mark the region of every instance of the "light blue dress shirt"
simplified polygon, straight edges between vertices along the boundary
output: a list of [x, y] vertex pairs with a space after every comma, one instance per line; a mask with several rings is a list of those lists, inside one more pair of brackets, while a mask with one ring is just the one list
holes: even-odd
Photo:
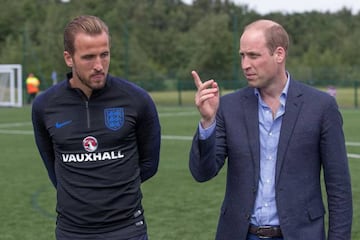
[[260, 177], [257, 195], [253, 212], [251, 219], [251, 223], [258, 226], [267, 225], [279, 225], [279, 219], [277, 214], [277, 210], [275, 196], [275, 173], [277, 154], [278, 145], [282, 120], [282, 118], [285, 112], [285, 106], [288, 87], [290, 79], [289, 78], [280, 96], [280, 106], [273, 118], [273, 114], [270, 108], [262, 99], [258, 90], [259, 89], [255, 89], [255, 94], [258, 98], [259, 129], [260, 131]]
[[[269, 106], [262, 100], [258, 89], [255, 89], [255, 94], [258, 98], [259, 129], [260, 131], [260, 177], [256, 200], [250, 222], [255, 225], [259, 226], [266, 225], [279, 225], [279, 219], [277, 214], [277, 210], [275, 196], [275, 172], [277, 155], [277, 151], [282, 121], [282, 118], [285, 112], [285, 108], [286, 100], [290, 79], [289, 73], [287, 73], [288, 79], [280, 97], [280, 106], [274, 116]], [[215, 129], [216, 123], [215, 121], [211, 126], [205, 129], [204, 129], [199, 122], [199, 139], [205, 139], [209, 137]]]

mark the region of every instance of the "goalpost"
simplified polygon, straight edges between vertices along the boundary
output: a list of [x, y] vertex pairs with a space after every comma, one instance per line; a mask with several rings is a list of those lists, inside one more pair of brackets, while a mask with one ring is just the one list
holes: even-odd
[[0, 64], [0, 106], [15, 107], [23, 107], [23, 102], [22, 98], [23, 98], [22, 75], [22, 66], [19, 64]]

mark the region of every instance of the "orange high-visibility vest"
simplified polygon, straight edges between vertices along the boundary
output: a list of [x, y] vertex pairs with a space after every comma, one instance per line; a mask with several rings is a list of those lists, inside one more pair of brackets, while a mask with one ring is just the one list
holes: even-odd
[[26, 80], [27, 92], [30, 94], [34, 93], [38, 93], [39, 92], [39, 88], [40, 82], [38, 78], [34, 77], [28, 77]]

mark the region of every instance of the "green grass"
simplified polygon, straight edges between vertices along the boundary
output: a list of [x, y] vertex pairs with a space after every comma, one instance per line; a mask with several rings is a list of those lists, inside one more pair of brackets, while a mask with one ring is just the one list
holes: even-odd
[[[160, 166], [157, 175], [142, 186], [144, 197], [143, 201], [151, 240], [205, 240], [214, 239], [221, 202], [224, 194], [225, 178], [225, 169], [221, 172], [217, 178], [205, 183], [198, 183], [193, 180], [188, 169], [188, 156], [192, 136], [196, 128], [198, 120], [198, 115], [195, 107], [174, 107], [159, 107], [163, 138], [162, 142]], [[1, 191], [0, 204], [0, 240], [45, 240], [54, 239], [55, 217], [55, 192], [49, 181], [44, 167], [34, 143], [30, 121], [30, 106], [22, 108], [0, 108], [0, 146], [1, 152], [0, 169], [1, 173], [0, 186]], [[360, 159], [349, 158], [352, 178], [354, 209], [353, 240], [360, 239], [360, 216], [359, 212], [360, 200], [360, 174]], [[345, 137], [350, 142], [360, 142], [360, 130], [358, 126], [360, 115], [360, 110], [343, 109]], [[360, 146], [348, 146], [348, 152], [360, 154]], [[174, 136], [182, 136], [182, 139], [173, 139]]]

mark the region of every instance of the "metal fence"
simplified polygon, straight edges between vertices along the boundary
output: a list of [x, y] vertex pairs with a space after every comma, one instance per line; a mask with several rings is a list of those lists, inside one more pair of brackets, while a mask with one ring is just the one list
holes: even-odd
[[[160, 105], [172, 105], [185, 106], [194, 105], [194, 100], [196, 88], [193, 82], [188, 80], [184, 81], [179, 81], [173, 80], [171, 83], [166, 81], [165, 85], [169, 87], [161, 90], [153, 89], [147, 89], [145, 84], [138, 82], [138, 84], [148, 90], [152, 96], [155, 102]], [[340, 108], [359, 108], [359, 98], [358, 94], [359, 88], [359, 81], [352, 81], [352, 85], [348, 84], [344, 86], [343, 84], [337, 84], [334, 81], [332, 84], [320, 83], [314, 80], [312, 81], [301, 81], [322, 91], [326, 92], [335, 97], [337, 101]], [[240, 81], [217, 81], [220, 87], [220, 94], [223, 95], [236, 90], [247, 85], [245, 79]]]

